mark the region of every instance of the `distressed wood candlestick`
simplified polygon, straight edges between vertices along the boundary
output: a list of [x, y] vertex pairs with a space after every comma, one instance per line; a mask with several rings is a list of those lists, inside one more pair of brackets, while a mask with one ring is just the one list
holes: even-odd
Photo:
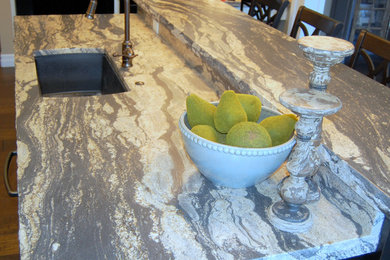
[[[354, 51], [354, 45], [348, 41], [338, 38], [326, 36], [307, 36], [299, 39], [298, 44], [299, 48], [303, 50], [304, 56], [313, 63], [313, 70], [309, 76], [309, 88], [322, 91], [326, 91], [328, 85], [331, 80], [330, 71], [331, 67], [343, 61], [345, 57], [352, 55]], [[320, 197], [320, 190], [318, 184], [313, 180], [313, 176], [317, 173], [314, 171], [311, 176], [307, 176], [306, 180], [309, 186], [309, 190], [307, 198], [308, 202], [318, 201]], [[322, 121], [313, 137], [313, 142], [316, 147], [321, 143]]]
[[268, 211], [268, 215], [271, 222], [274, 226], [281, 230], [289, 232], [305, 232], [312, 226], [312, 219], [310, 211], [304, 204], [307, 200], [309, 185], [304, 179], [316, 172], [320, 164], [320, 160], [316, 151], [313, 137], [321, 125], [324, 116], [336, 113], [341, 107], [341, 101], [336, 97], [330, 94], [320, 91], [312, 89], [292, 89], [282, 93], [279, 98], [281, 103], [289, 109], [299, 115], [299, 119], [295, 126], [297, 143], [289, 157], [286, 167], [290, 175], [281, 183], [280, 193], [282, 200], [272, 204]]
[[322, 91], [326, 91], [328, 85], [331, 79], [330, 74], [330, 68], [335, 65], [342, 62], [344, 58], [353, 54], [354, 50], [354, 45], [348, 41], [338, 38], [326, 36], [308, 36], [298, 39], [298, 45], [301, 50], [302, 49], [306, 58], [313, 63], [313, 70], [310, 74], [309, 79], [309, 87], [315, 89]]

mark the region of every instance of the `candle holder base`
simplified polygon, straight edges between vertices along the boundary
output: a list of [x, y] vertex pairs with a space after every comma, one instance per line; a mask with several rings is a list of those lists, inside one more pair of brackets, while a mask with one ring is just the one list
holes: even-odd
[[312, 215], [307, 207], [303, 205], [293, 205], [289, 204], [284, 201], [278, 201], [268, 208], [268, 217], [272, 225], [281, 230], [286, 232], [297, 233], [302, 233], [308, 231], [311, 227], [313, 222]]

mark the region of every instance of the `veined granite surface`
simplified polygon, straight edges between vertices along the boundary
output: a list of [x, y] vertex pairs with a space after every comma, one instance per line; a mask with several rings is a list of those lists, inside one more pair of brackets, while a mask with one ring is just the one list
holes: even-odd
[[[210, 0], [191, 1], [177, 0], [134, 0], [154, 19], [166, 27], [170, 34], [162, 34], [178, 50], [187, 49], [181, 52], [185, 58], [189, 50], [199, 57], [198, 61], [192, 56], [187, 59], [195, 65], [197, 69], [217, 82], [216, 86], [223, 85], [241, 92], [259, 95], [264, 103], [285, 112], [289, 111], [278, 102], [279, 95], [286, 89], [309, 86], [309, 74], [312, 70], [312, 64], [304, 58], [302, 50], [299, 50], [296, 40], [281, 32], [258, 21], [220, 1]], [[345, 171], [334, 172], [346, 181], [354, 185], [366, 186], [360, 194], [390, 216], [390, 142], [389, 121], [390, 89], [340, 63], [331, 69], [331, 80], [327, 91], [342, 100], [343, 107], [338, 113], [324, 119], [323, 128], [323, 142], [333, 153], [327, 156], [335, 156], [345, 164]], [[333, 165], [333, 169], [340, 166]]]
[[[266, 208], [280, 198], [277, 192], [277, 183], [286, 174], [284, 166], [268, 180], [248, 189], [228, 189], [213, 186], [198, 172], [185, 152], [177, 124], [180, 114], [185, 110], [185, 97], [190, 93], [195, 93], [210, 101], [217, 100], [222, 89], [233, 87], [243, 92], [253, 91], [263, 96], [264, 101], [283, 110], [276, 100], [284, 89], [304, 84], [311, 67], [301, 55], [294, 40], [258, 23], [256, 28], [253, 19], [218, 1], [201, 1], [195, 2], [165, 1], [153, 2], [145, 1], [139, 5], [162, 23], [160, 32], [167, 33], [171, 30], [180, 40], [194, 38], [191, 50], [202, 62], [199, 66], [188, 66], [178, 54], [182, 50], [169, 48], [136, 14], [131, 16], [131, 36], [137, 56], [133, 61], [134, 67], [121, 71], [130, 91], [118, 94], [84, 97], [40, 97], [32, 51], [42, 49], [75, 48], [103, 48], [109, 53], [120, 53], [123, 39], [123, 15], [98, 15], [92, 22], [81, 15], [16, 17], [15, 59], [16, 69], [16, 117], [18, 157], [19, 231], [21, 259], [187, 259], [310, 258], [315, 259], [348, 257], [374, 251], [377, 247], [384, 216], [365, 196], [366, 188], [360, 194], [340, 180], [346, 169], [340, 170], [340, 176], [336, 176], [332, 166], [343, 153], [354, 135], [350, 133], [345, 137], [338, 114], [326, 122], [326, 145], [336, 153], [327, 166], [322, 168], [319, 175], [323, 196], [319, 202], [310, 206], [314, 214], [314, 225], [309, 232], [297, 235], [278, 231], [268, 222]], [[245, 30], [238, 32], [238, 27], [246, 25], [250, 24], [249, 31], [261, 31], [271, 50], [266, 51], [258, 46], [243, 48]], [[372, 88], [375, 83], [342, 66], [338, 66], [352, 77], [346, 85], [356, 82], [360, 86], [367, 81]], [[213, 13], [198, 8], [218, 6]], [[379, 190], [380, 202], [386, 202], [386, 196]], [[333, 81], [339, 87], [343, 81], [337, 78]], [[344, 96], [333, 93], [341, 99], [345, 110]], [[324, 146], [324, 157], [330, 154]], [[172, 43], [173, 37], [165, 41]], [[280, 59], [290, 61], [284, 64]]]

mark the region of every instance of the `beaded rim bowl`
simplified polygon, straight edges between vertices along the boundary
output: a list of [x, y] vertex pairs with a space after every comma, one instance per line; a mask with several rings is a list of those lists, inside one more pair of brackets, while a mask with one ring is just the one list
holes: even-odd
[[[179, 120], [179, 127], [181, 131], [185, 147], [188, 154], [201, 173], [208, 179], [217, 185], [235, 188], [243, 188], [251, 186], [269, 177], [272, 173], [276, 171], [287, 158], [296, 142], [293, 135], [287, 142], [280, 145], [266, 148], [247, 148], [231, 146], [210, 141], [195, 134], [191, 131], [187, 118], [187, 113], [184, 111]], [[282, 114], [267, 107], [262, 107], [261, 115], [258, 122], [269, 116]]]

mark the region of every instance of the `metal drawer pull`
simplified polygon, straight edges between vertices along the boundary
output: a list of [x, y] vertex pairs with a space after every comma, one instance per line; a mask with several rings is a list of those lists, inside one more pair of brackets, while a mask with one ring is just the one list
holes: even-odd
[[17, 152], [15, 151], [13, 151], [9, 153], [7, 157], [4, 169], [4, 180], [7, 191], [9, 195], [9, 196], [14, 197], [18, 196], [18, 192], [17, 191], [13, 191], [10, 186], [9, 181], [9, 169], [12, 158], [12, 157], [17, 156]]

